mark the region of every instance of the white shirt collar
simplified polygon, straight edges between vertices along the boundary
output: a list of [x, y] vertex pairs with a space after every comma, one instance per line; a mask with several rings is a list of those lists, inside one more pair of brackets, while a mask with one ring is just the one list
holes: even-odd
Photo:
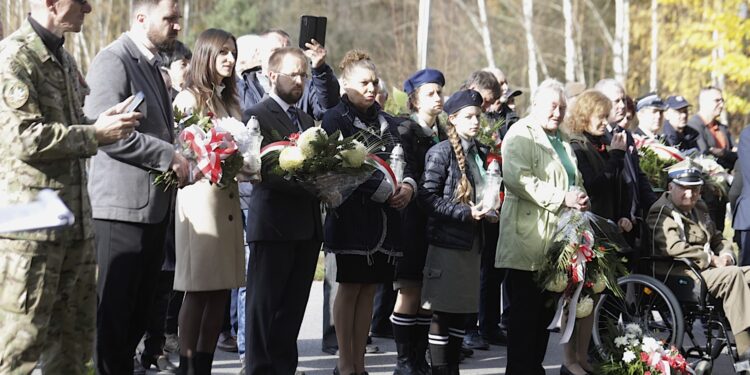
[[155, 54], [146, 46], [142, 38], [138, 34], [131, 31], [127, 31], [126, 34], [134, 43], [140, 52], [142, 53], [149, 63], [153, 63], [153, 59], [155, 58]]
[[287, 103], [277, 95], [274, 91], [270, 91], [268, 94], [273, 100], [277, 102], [284, 112], [286, 112], [291, 106], [291, 105]]

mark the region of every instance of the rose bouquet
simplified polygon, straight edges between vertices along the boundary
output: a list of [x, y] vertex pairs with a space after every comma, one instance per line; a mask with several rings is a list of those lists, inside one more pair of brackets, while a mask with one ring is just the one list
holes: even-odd
[[[226, 118], [216, 119], [210, 111], [206, 116], [193, 113], [185, 113], [175, 107], [174, 112], [175, 117], [176, 149], [191, 163], [190, 180], [194, 182], [196, 178], [206, 178], [210, 183], [215, 184], [221, 188], [228, 186], [243, 169], [250, 175], [259, 172], [260, 165], [251, 165], [248, 169], [245, 165], [245, 155], [250, 156], [249, 148], [250, 136], [242, 123], [232, 118]], [[178, 186], [178, 179], [175, 171], [169, 170], [157, 175], [154, 182], [155, 186], [162, 186], [165, 190]]]
[[564, 312], [567, 311], [567, 322], [561, 343], [567, 342], [571, 335], [576, 318], [584, 318], [592, 313], [594, 305], [594, 296], [609, 288], [616, 295], [623, 295], [617, 283], [618, 278], [627, 273], [623, 261], [618, 253], [622, 248], [627, 246], [617, 232], [615, 224], [592, 213], [569, 209], [563, 212], [558, 221], [558, 226], [545, 260], [540, 269], [536, 274], [536, 280], [543, 289], [556, 293], [561, 293], [557, 303], [557, 311], [548, 329], [561, 327]]
[[667, 345], [651, 337], [644, 336], [641, 327], [637, 324], [631, 323], [619, 329], [622, 334], [614, 339], [614, 352], [609, 361], [601, 365], [600, 372], [605, 375], [631, 374], [636, 375], [685, 375], [694, 373], [683, 356], [676, 347]]
[[382, 171], [393, 186], [397, 186], [395, 176], [387, 163], [377, 156], [370, 153], [374, 146], [366, 147], [364, 143], [357, 139], [357, 135], [345, 138], [337, 131], [329, 136], [321, 127], [311, 127], [301, 133], [293, 133], [284, 141], [278, 141], [267, 145], [261, 151], [263, 163], [273, 165], [270, 172], [290, 180], [295, 180], [329, 207], [337, 207], [361, 184], [369, 178], [376, 169]]

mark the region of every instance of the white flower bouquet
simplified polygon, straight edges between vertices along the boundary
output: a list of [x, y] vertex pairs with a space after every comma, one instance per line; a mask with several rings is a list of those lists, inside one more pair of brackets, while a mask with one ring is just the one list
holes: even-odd
[[641, 327], [635, 323], [631, 323], [619, 328], [621, 335], [614, 338], [614, 352], [609, 361], [602, 364], [599, 372], [604, 375], [632, 374], [637, 375], [684, 375], [695, 374], [677, 348], [658, 341], [652, 337], [644, 336]]

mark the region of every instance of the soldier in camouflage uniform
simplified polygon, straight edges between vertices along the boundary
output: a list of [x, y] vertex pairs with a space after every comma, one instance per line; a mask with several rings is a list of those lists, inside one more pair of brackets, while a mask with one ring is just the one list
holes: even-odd
[[53, 189], [75, 215], [75, 225], [61, 230], [44, 230], [0, 234], [0, 374], [30, 374], [43, 353], [43, 372], [49, 374], [83, 374], [93, 346], [96, 304], [95, 281], [96, 275], [90, 205], [86, 187], [86, 159], [96, 153], [99, 145], [111, 143], [128, 136], [138, 124], [139, 113], [122, 113], [132, 97], [107, 111], [93, 125], [83, 116], [82, 105], [88, 90], [73, 58], [62, 48], [64, 31], [79, 32], [84, 15], [92, 10], [86, 0], [60, 0], [55, 15], [51, 14], [42, 0], [32, 0], [32, 13], [19, 29], [0, 43], [0, 131], [3, 135], [0, 139], [0, 206], [30, 202], [41, 189]]

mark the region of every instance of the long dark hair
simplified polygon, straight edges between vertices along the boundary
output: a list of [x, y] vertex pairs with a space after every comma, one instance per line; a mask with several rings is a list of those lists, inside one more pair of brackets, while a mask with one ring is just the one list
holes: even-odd
[[[216, 102], [214, 96], [215, 79], [218, 75], [215, 62], [221, 51], [224, 44], [230, 39], [234, 45], [236, 50], [236, 38], [229, 32], [219, 29], [212, 28], [204, 31], [199, 35], [194, 47], [190, 68], [187, 74], [185, 87], [193, 93], [196, 98], [197, 106], [202, 109], [206, 105], [208, 110], [215, 110]], [[240, 117], [240, 108], [237, 93], [235, 72], [232, 68], [232, 76], [223, 78], [222, 83], [224, 87], [219, 100], [229, 114], [235, 117]]]

